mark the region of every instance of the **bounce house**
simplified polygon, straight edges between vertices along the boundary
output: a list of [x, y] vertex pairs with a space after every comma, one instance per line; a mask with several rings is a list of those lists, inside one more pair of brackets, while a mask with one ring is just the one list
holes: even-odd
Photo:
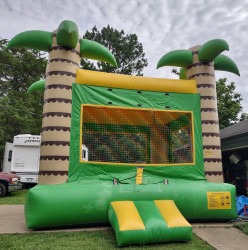
[[[204, 163], [219, 163], [219, 151], [218, 132], [210, 130], [218, 127], [218, 116], [213, 119], [205, 112], [216, 113], [216, 98], [211, 93], [213, 83], [206, 82], [209, 77], [214, 81], [214, 68], [238, 73], [237, 67], [229, 58], [218, 55], [225, 49], [226, 43], [222, 40], [217, 39], [200, 47], [197, 53], [193, 50], [170, 52], [161, 58], [157, 67], [169, 65], [180, 66], [188, 79], [165, 79], [114, 74], [79, 69], [79, 58], [83, 56], [108, 62], [115, 65], [115, 58], [104, 47], [94, 42], [79, 38], [76, 24], [70, 21], [63, 21], [55, 32], [33, 31], [21, 33], [11, 40], [8, 47], [21, 46], [40, 49], [49, 52], [49, 56], [45, 80], [34, 84], [31, 89], [44, 89], [44, 110], [42, 128], [41, 164], [39, 185], [29, 190], [25, 205], [25, 214], [27, 227], [33, 229], [87, 225], [111, 224], [115, 232], [118, 246], [133, 244], [141, 244], [176, 241], [189, 241], [192, 236], [192, 228], [188, 221], [201, 220], [210, 221], [236, 219], [235, 186], [223, 183], [219, 180], [212, 182], [207, 181]], [[197, 92], [202, 88], [209, 88], [207, 94]], [[84, 156], [84, 148], [87, 148], [88, 158]], [[208, 166], [213, 173], [216, 166]], [[212, 136], [210, 140], [203, 140], [208, 135]], [[201, 105], [214, 105], [209, 108]], [[214, 44], [218, 48], [210, 49]], [[220, 167], [216, 172], [222, 172]]]

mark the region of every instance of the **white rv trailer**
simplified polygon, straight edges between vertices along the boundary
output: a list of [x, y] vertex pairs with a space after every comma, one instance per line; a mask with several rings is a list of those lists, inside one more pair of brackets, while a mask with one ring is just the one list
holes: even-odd
[[[5, 149], [3, 165], [3, 172], [13, 172], [20, 176], [23, 184], [33, 185], [38, 183], [39, 161], [40, 156], [40, 152], [41, 136], [39, 135], [22, 134], [20, 135], [14, 136], [13, 143], [6, 142]], [[82, 145], [82, 158], [84, 161], [88, 161], [88, 148], [84, 145]]]
[[22, 134], [20, 135], [14, 136], [13, 145], [12, 157], [11, 164], [11, 171], [9, 172], [14, 172], [21, 177], [21, 182], [24, 184], [37, 184], [38, 182], [39, 163], [40, 153], [41, 136], [39, 135]]

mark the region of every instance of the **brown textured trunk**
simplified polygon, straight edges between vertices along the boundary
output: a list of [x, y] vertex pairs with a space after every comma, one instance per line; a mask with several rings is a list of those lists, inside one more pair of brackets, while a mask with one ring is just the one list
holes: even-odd
[[198, 50], [199, 46], [189, 49], [193, 51], [193, 57], [194, 59], [193, 64], [188, 67], [186, 74], [188, 79], [192, 79], [196, 80], [198, 93], [200, 93], [201, 97], [201, 109], [202, 131], [203, 144], [204, 160], [204, 168], [206, 177], [208, 181], [217, 182], [223, 182], [223, 174], [220, 141], [219, 120], [218, 115], [217, 104], [216, 83], [214, 71], [214, 67], [212, 62], [199, 62], [198, 55]]
[[75, 49], [68, 50], [56, 44], [56, 35], [54, 32], [52, 47], [49, 52], [49, 56], [46, 71], [46, 80], [44, 98], [41, 145], [40, 163], [39, 180], [39, 184], [54, 184], [66, 182], [68, 175], [69, 159], [70, 137], [71, 110], [72, 94], [71, 92], [72, 84], [75, 80], [76, 70], [79, 66], [80, 62], [80, 44], [78, 43]]

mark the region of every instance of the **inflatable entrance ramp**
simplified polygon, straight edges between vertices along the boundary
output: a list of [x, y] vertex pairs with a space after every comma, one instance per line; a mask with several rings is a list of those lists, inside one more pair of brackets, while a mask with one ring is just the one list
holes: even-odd
[[118, 246], [121, 246], [133, 244], [143, 244], [178, 241], [189, 241], [192, 237], [192, 227], [182, 215], [176, 206], [173, 200], [156, 200], [154, 201], [119, 201], [111, 202], [108, 211], [108, 218], [115, 232]]

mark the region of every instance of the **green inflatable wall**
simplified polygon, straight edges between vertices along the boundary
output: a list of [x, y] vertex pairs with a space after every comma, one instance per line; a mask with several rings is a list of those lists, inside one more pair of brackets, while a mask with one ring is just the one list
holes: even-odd
[[[72, 122], [70, 150], [70, 159], [69, 176], [68, 181], [71, 182], [82, 180], [92, 180], [96, 179], [109, 180], [116, 178], [121, 180], [129, 177], [135, 175], [137, 164], [128, 164], [118, 163], [118, 164], [86, 161], [80, 161], [80, 142], [79, 138], [83, 135], [80, 134], [82, 116], [82, 105], [86, 104], [115, 107], [124, 107], [136, 109], [161, 110], [165, 110], [166, 105], [168, 110], [173, 110], [178, 111], [185, 110], [192, 113], [193, 118], [195, 159], [191, 164], [146, 164], [145, 167], [146, 176], [150, 183], [156, 182], [158, 176], [163, 176], [173, 178], [182, 178], [196, 180], [205, 180], [203, 165], [203, 156], [201, 130], [200, 107], [200, 94], [167, 93], [151, 91], [143, 91], [139, 94], [136, 90], [122, 89], [118, 88], [109, 90], [109, 88], [105, 87], [94, 86], [86, 84], [73, 84]], [[142, 103], [142, 108], [137, 105]], [[171, 124], [173, 128], [176, 126]]]
[[224, 220], [236, 218], [235, 192], [235, 186], [228, 184], [223, 184], [211, 183], [204, 181], [188, 181], [180, 179], [174, 180], [169, 178], [167, 186], [163, 181], [162, 176], [160, 183], [138, 185], [134, 184], [121, 184], [115, 185], [110, 181], [90, 181], [69, 183], [54, 185], [39, 185], [31, 189], [28, 193], [25, 208], [25, 215], [28, 228], [43, 228], [69, 226], [87, 224], [108, 224], [108, 210], [110, 202], [114, 201], [129, 200], [135, 201], [142, 200], [174, 200], [178, 208], [185, 218], [189, 220]]

